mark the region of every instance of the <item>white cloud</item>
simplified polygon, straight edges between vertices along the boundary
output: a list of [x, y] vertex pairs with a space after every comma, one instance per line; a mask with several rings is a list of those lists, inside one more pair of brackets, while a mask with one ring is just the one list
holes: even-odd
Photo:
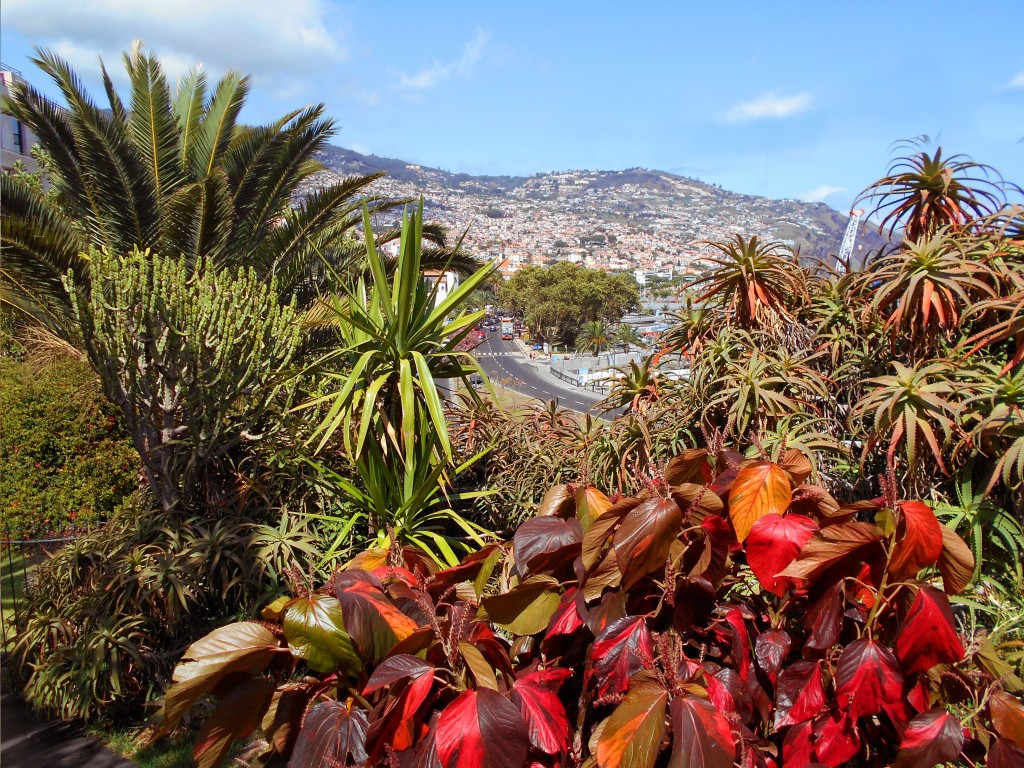
[[1024, 69], [1013, 77], [1005, 87], [1009, 89], [1017, 89], [1024, 88]]
[[432, 88], [441, 82], [450, 78], [455, 75], [468, 76], [484, 55], [490, 35], [478, 28], [473, 36], [466, 44], [461, 58], [456, 61], [447, 63], [435, 62], [430, 66], [412, 75], [400, 74], [399, 87], [404, 90], [411, 91], [420, 91]]
[[814, 189], [797, 195], [798, 199], [810, 202], [821, 202], [830, 196], [836, 194], [847, 191], [844, 187], [834, 186], [825, 184]]
[[808, 110], [811, 105], [811, 94], [806, 91], [789, 96], [782, 96], [774, 93], [770, 93], [751, 101], [739, 103], [731, 107], [721, 118], [726, 122], [739, 122], [769, 118], [783, 118]]
[[145, 0], [91, 0], [87, 2], [68, 2], [64, 0], [3, 0], [2, 17], [3, 27], [18, 31], [38, 46], [58, 52], [82, 75], [91, 79], [99, 73], [98, 59], [102, 58], [113, 77], [121, 77], [120, 55], [138, 38], [162, 59], [170, 77], [175, 78], [194, 65], [202, 63], [213, 78], [232, 68], [266, 83], [293, 88], [295, 81], [313, 69], [345, 61], [348, 53], [343, 41], [348, 28], [345, 22], [335, 16], [327, 0], [292, 0], [285, 9], [281, 4], [248, 0], [162, 0], [158, 3]]

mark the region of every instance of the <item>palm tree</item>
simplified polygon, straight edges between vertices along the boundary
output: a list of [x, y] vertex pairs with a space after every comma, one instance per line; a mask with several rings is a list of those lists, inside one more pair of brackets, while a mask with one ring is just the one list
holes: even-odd
[[[248, 127], [237, 122], [250, 87], [249, 79], [231, 71], [208, 93], [206, 75], [194, 69], [172, 89], [158, 60], [137, 44], [123, 59], [131, 84], [129, 102], [122, 101], [104, 67], [103, 76], [109, 110], [95, 105], [68, 64], [53, 53], [39, 51], [34, 62], [58, 85], [68, 108], [58, 107], [29, 85], [14, 84], [5, 108], [35, 133], [48, 157], [53, 195], [45, 196], [18, 177], [4, 175], [0, 183], [4, 206], [2, 225], [3, 265], [0, 274], [0, 302], [69, 339], [76, 335], [70, 317], [70, 298], [61, 281], [70, 270], [77, 288], [88, 288], [88, 261], [81, 255], [93, 247], [115, 254], [126, 254], [135, 247], [172, 258], [209, 259], [219, 270], [250, 266], [289, 295], [322, 276], [321, 258], [333, 259], [335, 270], [363, 248], [344, 236], [359, 223], [363, 204], [376, 214], [406, 202], [368, 193], [371, 184], [382, 174], [354, 176], [310, 192], [300, 204], [292, 204], [320, 167], [314, 157], [334, 132], [334, 121], [324, 117], [322, 105], [296, 110], [267, 125]], [[427, 228], [427, 234], [439, 239], [440, 232]], [[392, 229], [382, 239], [398, 237]]]
[[623, 351], [628, 353], [630, 345], [640, 346], [644, 343], [641, 335], [634, 326], [627, 323], [620, 323], [615, 329], [612, 335], [615, 343], [623, 345]]
[[[975, 219], [988, 216], [1002, 207], [1007, 189], [1014, 186], [1005, 182], [992, 167], [972, 161], [964, 155], [942, 156], [942, 147], [937, 147], [933, 155], [924, 150], [896, 158], [888, 169], [886, 176], [870, 185], [853, 205], [868, 200], [876, 200], [876, 206], [872, 214], [884, 213], [879, 229], [883, 233], [887, 227], [890, 238], [898, 226], [904, 230], [904, 238], [915, 242], [945, 227], [957, 232]], [[927, 136], [898, 145], [909, 148], [927, 141]]]
[[585, 323], [577, 337], [577, 348], [584, 351], [589, 350], [594, 351], [595, 355], [599, 356], [602, 350], [609, 342], [611, 335], [610, 327], [604, 321], [598, 320]]
[[789, 309], [805, 295], [806, 291], [802, 272], [792, 251], [781, 243], [764, 243], [755, 236], [747, 239], [737, 234], [734, 242], [713, 242], [707, 243], [720, 252], [720, 256], [705, 258], [718, 267], [693, 284], [705, 288], [705, 292], [696, 300], [699, 305], [707, 301], [709, 306], [724, 309], [740, 327], [748, 329], [777, 326], [791, 317]]

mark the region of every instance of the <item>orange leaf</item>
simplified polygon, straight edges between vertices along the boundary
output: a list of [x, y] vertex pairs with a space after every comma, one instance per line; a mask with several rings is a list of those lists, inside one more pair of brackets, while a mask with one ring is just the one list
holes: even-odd
[[733, 483], [729, 496], [729, 513], [739, 541], [744, 541], [755, 522], [762, 517], [769, 514], [783, 514], [789, 505], [792, 497], [791, 486], [788, 474], [778, 466], [769, 462], [756, 462], [742, 468]]
[[896, 541], [888, 570], [897, 580], [911, 577], [924, 567], [935, 565], [943, 551], [943, 541], [942, 528], [932, 510], [926, 505], [917, 501], [903, 501], [898, 505], [902, 513]]

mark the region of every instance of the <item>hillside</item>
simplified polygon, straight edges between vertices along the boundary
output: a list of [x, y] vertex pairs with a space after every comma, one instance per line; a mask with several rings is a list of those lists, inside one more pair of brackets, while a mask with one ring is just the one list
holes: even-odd
[[[848, 217], [821, 203], [811, 203], [790, 199], [778, 200], [734, 193], [696, 180], [656, 170], [635, 168], [621, 171], [559, 171], [524, 177], [458, 174], [331, 146], [319, 158], [325, 168], [320, 180], [385, 170], [388, 176], [375, 184], [376, 193], [397, 196], [424, 196], [431, 217], [460, 234], [468, 228], [465, 244], [481, 257], [508, 259], [512, 266], [569, 259], [608, 269], [694, 270], [707, 247], [703, 241], [728, 239], [737, 233], [784, 241], [800, 248], [801, 256], [825, 258], [839, 250]], [[862, 224], [856, 252], [861, 255], [883, 244], [874, 229]]]

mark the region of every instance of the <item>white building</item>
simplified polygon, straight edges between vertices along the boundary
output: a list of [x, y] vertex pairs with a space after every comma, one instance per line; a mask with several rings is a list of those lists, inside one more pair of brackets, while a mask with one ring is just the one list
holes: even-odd
[[658, 279], [673, 280], [673, 268], [671, 267], [666, 271], [649, 271], [641, 269], [634, 270], [634, 276], [636, 281], [639, 286], [643, 287], [653, 280]]
[[[22, 123], [4, 110], [0, 119], [0, 163], [4, 172], [9, 172], [19, 160], [30, 173], [38, 170], [38, 164], [30, 154], [32, 146], [38, 142], [36, 135]], [[10, 87], [15, 83], [24, 83], [25, 81], [18, 70], [0, 64], [0, 93], [5, 98], [10, 96]]]
[[437, 285], [437, 292], [435, 298], [435, 306], [444, 301], [459, 286], [459, 274], [449, 271], [442, 272], [438, 270], [428, 270], [423, 273], [429, 291]]

